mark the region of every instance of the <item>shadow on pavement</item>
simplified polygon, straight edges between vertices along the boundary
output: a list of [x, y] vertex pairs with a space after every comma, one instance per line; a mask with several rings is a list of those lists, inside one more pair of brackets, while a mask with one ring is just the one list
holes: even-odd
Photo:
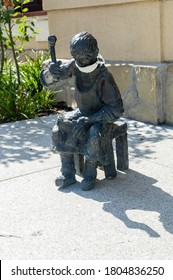
[[[165, 230], [173, 235], [173, 197], [169, 194], [164, 191], [160, 188], [154, 185], [158, 182], [154, 179], [137, 172], [129, 169], [126, 173], [118, 173], [117, 178], [111, 181], [106, 180], [106, 179], [98, 181], [97, 182], [95, 189], [87, 192], [82, 191], [76, 184], [66, 189], [61, 189], [61, 191], [66, 192], [72, 191], [79, 195], [88, 199], [92, 199], [97, 201], [103, 203], [102, 209], [107, 212], [111, 214], [123, 222], [128, 228], [135, 229], [139, 229], [144, 231], [151, 237], [155, 238], [161, 236], [152, 227], [147, 224], [147, 213], [143, 213], [149, 211], [153, 212], [157, 212], [159, 215], [159, 221], [162, 223]], [[145, 222], [141, 222], [135, 221], [129, 218], [127, 214], [128, 210], [135, 210], [142, 211], [142, 220], [145, 220]], [[140, 220], [139, 216], [137, 220]]]
[[172, 131], [173, 131], [173, 127], [164, 125], [157, 126], [149, 124], [147, 125], [144, 123], [142, 123], [134, 121], [130, 121], [128, 124], [128, 139], [129, 151], [131, 156], [141, 158], [139, 157], [151, 159], [156, 153], [155, 146], [155, 144], [166, 140], [173, 140], [173, 136]]
[[27, 121], [23, 121], [12, 123], [4, 124], [0, 126], [0, 158], [1, 164], [8, 166], [9, 163], [16, 162], [22, 163], [26, 161], [32, 161], [36, 159], [48, 158], [48, 153], [51, 149], [51, 126], [49, 127], [42, 124], [38, 124], [38, 122], [33, 120], [29, 120]]

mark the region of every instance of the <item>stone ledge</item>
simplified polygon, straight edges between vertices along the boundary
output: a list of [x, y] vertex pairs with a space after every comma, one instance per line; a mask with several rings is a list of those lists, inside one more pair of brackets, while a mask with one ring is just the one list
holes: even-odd
[[114, 77], [120, 90], [124, 104], [125, 112], [125, 116], [130, 118], [155, 124], [160, 124], [166, 122], [165, 104], [166, 88], [166, 82], [167, 64], [154, 64], [150, 65], [142, 64], [131, 64], [120, 63], [116, 64], [108, 64], [107, 67]]

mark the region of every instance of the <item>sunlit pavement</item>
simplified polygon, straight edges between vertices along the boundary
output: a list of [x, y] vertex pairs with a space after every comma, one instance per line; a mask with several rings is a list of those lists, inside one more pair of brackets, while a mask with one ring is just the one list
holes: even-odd
[[119, 172], [116, 179], [109, 181], [105, 179], [102, 171], [98, 170], [96, 186], [92, 191], [83, 192], [80, 184], [81, 178], [77, 177], [78, 183], [64, 189], [58, 189], [55, 185], [55, 179], [60, 173], [60, 167], [59, 154], [52, 154], [51, 129], [56, 120], [56, 115], [36, 119], [0, 125], [0, 211], [1, 215], [0, 222], [0, 253], [1, 259], [11, 260], [30, 259], [92, 260], [111, 259], [172, 259], [173, 229], [173, 126], [156, 126], [127, 119], [128, 127], [129, 160], [130, 166], [126, 172]]

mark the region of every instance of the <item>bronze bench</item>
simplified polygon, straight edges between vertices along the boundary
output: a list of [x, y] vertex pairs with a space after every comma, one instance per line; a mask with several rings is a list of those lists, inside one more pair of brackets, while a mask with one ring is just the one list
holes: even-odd
[[[106, 179], [113, 179], [111, 178], [116, 177], [117, 174], [116, 165], [118, 170], [125, 170], [129, 168], [128, 150], [127, 129], [127, 123], [121, 120], [114, 122], [114, 124], [112, 132], [112, 139], [110, 139], [110, 144], [109, 142], [111, 152], [109, 156], [110, 156], [110, 164], [106, 166], [101, 166], [99, 165], [100, 168], [104, 170]], [[84, 168], [84, 156], [80, 154], [74, 154], [76, 172], [78, 175], [82, 175]], [[115, 164], [114, 154], [112, 142], [115, 138], [116, 146], [116, 154], [117, 164]]]

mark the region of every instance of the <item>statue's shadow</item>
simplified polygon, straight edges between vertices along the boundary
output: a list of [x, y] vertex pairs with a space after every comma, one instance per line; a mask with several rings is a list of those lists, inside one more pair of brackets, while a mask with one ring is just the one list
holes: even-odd
[[67, 192], [71, 191], [87, 199], [92, 199], [101, 202], [103, 205], [102, 209], [105, 211], [110, 213], [123, 222], [128, 228], [139, 229], [144, 231], [152, 237], [160, 237], [159, 233], [154, 230], [151, 226], [147, 225], [147, 213], [144, 213], [143, 222], [134, 221], [128, 217], [127, 212], [131, 210], [146, 211], [157, 212], [159, 217], [159, 222], [161, 222], [165, 230], [173, 235], [173, 196], [166, 192], [161, 188], [154, 185], [158, 182], [153, 178], [144, 175], [133, 170], [128, 169], [128, 171], [120, 173], [118, 171], [118, 175], [116, 179], [110, 181], [105, 179], [96, 182], [96, 186], [93, 190], [85, 192], [81, 190], [81, 186], [78, 185], [81, 183], [73, 185], [69, 188], [60, 191]]

